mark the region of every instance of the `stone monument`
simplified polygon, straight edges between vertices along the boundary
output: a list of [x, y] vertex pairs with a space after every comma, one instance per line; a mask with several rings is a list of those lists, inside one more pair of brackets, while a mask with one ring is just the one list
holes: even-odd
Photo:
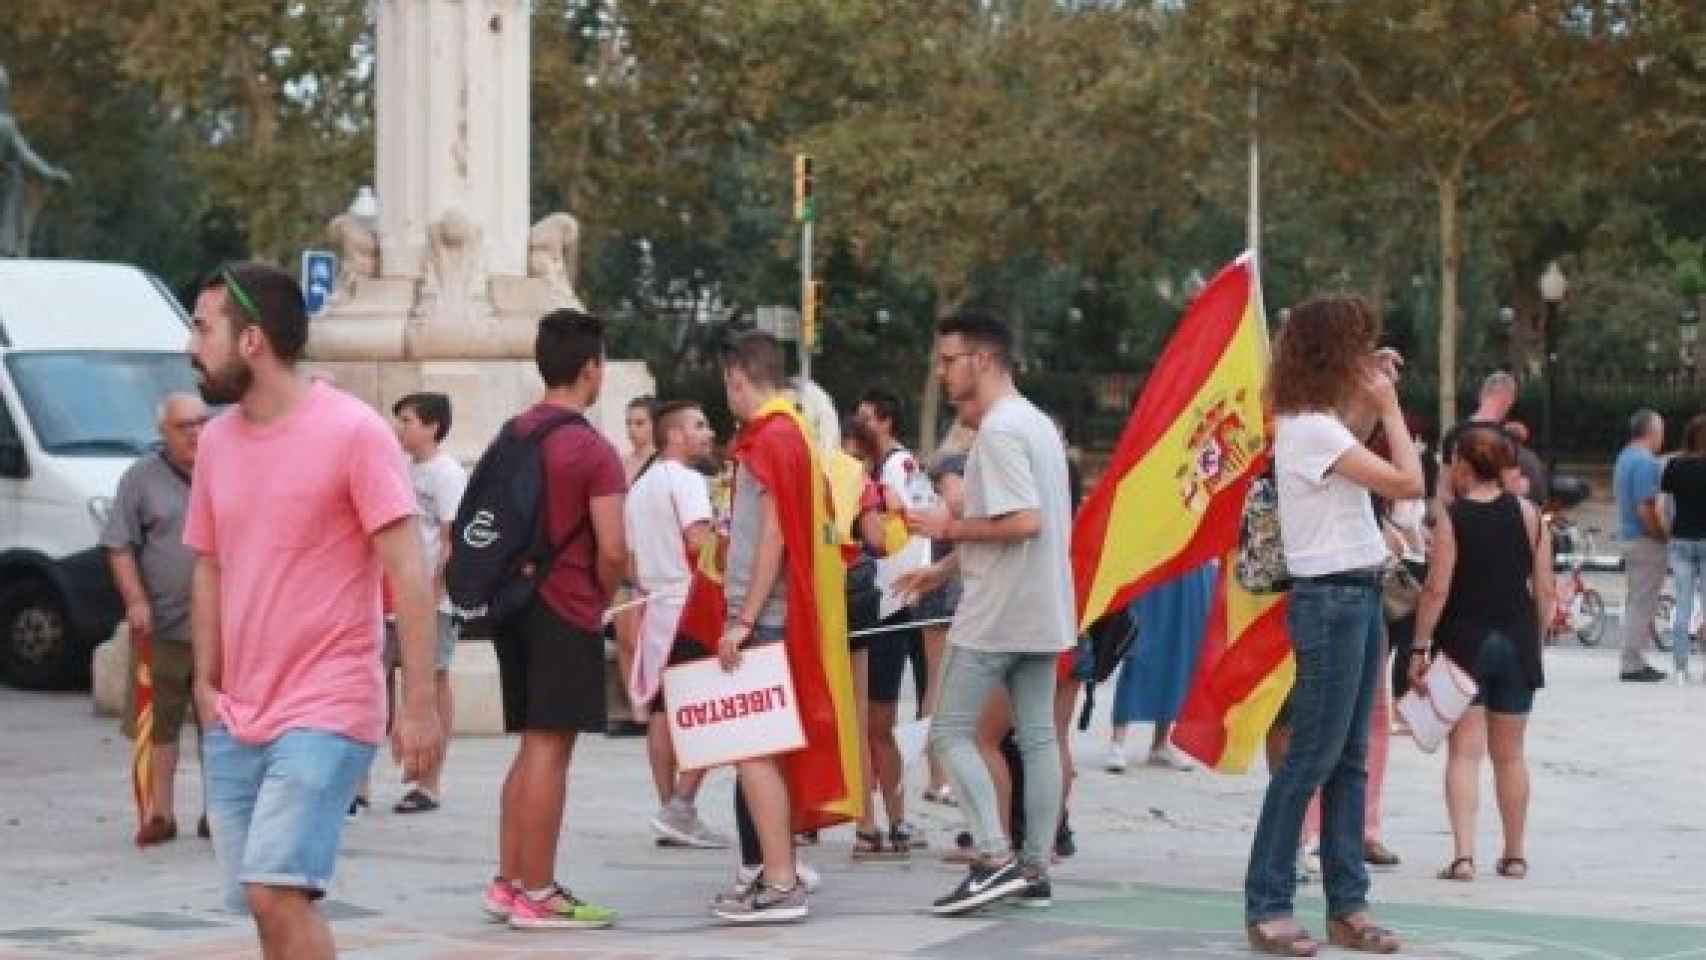
[[10, 79], [4, 68], [0, 66], [0, 257], [27, 257], [30, 252], [30, 236], [38, 203], [33, 201], [27, 189], [26, 173], [49, 183], [70, 183], [71, 177], [66, 171], [49, 163], [36, 154], [25, 138], [10, 108]]
[[[504, 420], [537, 399], [542, 387], [531, 357], [537, 319], [548, 310], [581, 304], [575, 288], [580, 224], [568, 213], [552, 213], [529, 228], [530, 3], [526, 0], [377, 0], [376, 195], [364, 188], [350, 209], [329, 224], [329, 239], [340, 252], [340, 273], [326, 310], [312, 321], [308, 354], [315, 368], [331, 375], [340, 386], [387, 410], [397, 398], [417, 390], [437, 390], [451, 395], [455, 421], [446, 448], [464, 462], [473, 461]], [[588, 417], [617, 443], [626, 401], [654, 389], [643, 362], [609, 361], [602, 399]]]

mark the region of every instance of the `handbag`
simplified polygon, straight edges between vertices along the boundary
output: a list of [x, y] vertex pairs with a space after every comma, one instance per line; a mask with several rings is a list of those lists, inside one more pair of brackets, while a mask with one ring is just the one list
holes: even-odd
[[1385, 618], [1390, 622], [1400, 621], [1414, 614], [1417, 608], [1423, 586], [1403, 561], [1393, 558], [1385, 566], [1382, 577], [1382, 600]]
[[1251, 594], [1272, 594], [1290, 590], [1291, 577], [1286, 563], [1280, 525], [1277, 485], [1271, 471], [1254, 479], [1246, 495], [1241, 516], [1234, 571], [1240, 585]]
[[1413, 687], [1398, 700], [1395, 708], [1406, 722], [1415, 741], [1424, 752], [1433, 753], [1472, 704], [1479, 687], [1471, 676], [1445, 654], [1434, 658], [1424, 676], [1422, 686]]

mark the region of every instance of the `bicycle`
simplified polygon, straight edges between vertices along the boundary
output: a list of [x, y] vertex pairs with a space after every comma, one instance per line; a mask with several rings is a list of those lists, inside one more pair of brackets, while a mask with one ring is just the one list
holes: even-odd
[[[1673, 646], [1676, 600], [1670, 592], [1663, 592], [1659, 597], [1654, 619], [1655, 637], [1654, 643], [1660, 651], [1670, 652]], [[1703, 639], [1701, 627], [1706, 621], [1706, 603], [1696, 602], [1690, 620], [1691, 652], [1706, 652], [1706, 639]]]
[[1583, 581], [1582, 572], [1593, 553], [1595, 541], [1600, 531], [1596, 528], [1582, 529], [1560, 512], [1544, 515], [1552, 533], [1555, 572], [1560, 574], [1557, 578], [1557, 599], [1545, 639], [1550, 645], [1572, 634], [1581, 646], [1593, 647], [1600, 644], [1608, 627], [1604, 600], [1600, 593]]

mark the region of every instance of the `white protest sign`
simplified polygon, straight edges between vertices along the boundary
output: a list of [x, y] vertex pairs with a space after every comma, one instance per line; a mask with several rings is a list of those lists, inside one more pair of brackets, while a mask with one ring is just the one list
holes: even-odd
[[686, 772], [802, 749], [806, 744], [783, 643], [773, 643], [743, 651], [739, 667], [732, 673], [725, 672], [716, 658], [703, 659], [668, 668], [663, 672], [663, 691], [670, 731], [679, 767]]

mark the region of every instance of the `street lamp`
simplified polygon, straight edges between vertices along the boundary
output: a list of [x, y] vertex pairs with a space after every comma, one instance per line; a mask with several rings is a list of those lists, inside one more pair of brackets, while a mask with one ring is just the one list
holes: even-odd
[[1566, 278], [1556, 261], [1552, 261], [1539, 279], [1539, 291], [1546, 305], [1544, 328], [1542, 334], [1544, 392], [1543, 431], [1549, 473], [1555, 471], [1557, 458], [1553, 425], [1553, 413], [1555, 405], [1554, 346], [1554, 333], [1561, 304], [1567, 293], [1568, 285]]

